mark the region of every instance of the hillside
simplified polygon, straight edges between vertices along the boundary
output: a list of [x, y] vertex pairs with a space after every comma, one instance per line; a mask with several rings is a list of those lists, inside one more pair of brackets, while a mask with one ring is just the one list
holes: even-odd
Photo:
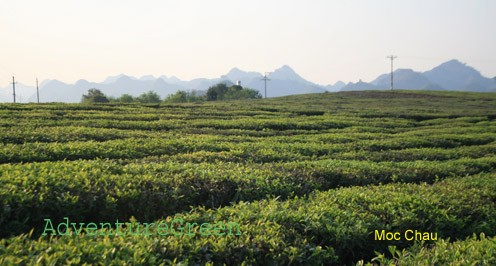
[[[496, 261], [496, 94], [441, 91], [375, 91], [371, 90], [284, 96], [276, 98], [164, 105], [114, 104], [0, 104], [0, 235], [0, 264], [128, 264], [155, 265], [159, 264], [272, 265], [352, 265], [370, 262], [375, 258], [380, 262], [417, 265], [421, 261], [426, 264], [458, 262], [471, 263], [484, 259], [490, 264]], [[424, 242], [413, 240], [414, 230], [428, 235]], [[383, 230], [399, 237], [377, 240]], [[390, 250], [399, 250], [392, 258]]]

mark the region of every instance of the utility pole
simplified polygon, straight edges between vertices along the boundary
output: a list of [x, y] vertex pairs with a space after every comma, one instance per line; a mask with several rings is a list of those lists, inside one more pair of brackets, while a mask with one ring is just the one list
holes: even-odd
[[264, 85], [265, 90], [264, 88], [265, 92], [265, 98], [267, 98], [267, 89], [266, 91], [267, 86], [265, 85], [267, 85], [267, 81], [269, 81], [271, 80], [267, 78], [267, 74], [271, 73], [269, 72], [265, 72], [265, 74], [263, 78], [260, 80], [264, 80], [265, 86]]
[[386, 57], [391, 59], [391, 90], [393, 90], [393, 60], [398, 57], [394, 55], [391, 55]]
[[39, 105], [39, 89], [38, 82], [38, 78], [36, 78], [36, 82], [37, 92], [37, 102]]
[[12, 80], [13, 90], [13, 102], [16, 103], [15, 87], [16, 81], [15, 83], [15, 78], [14, 75], [12, 78], [13, 82]]

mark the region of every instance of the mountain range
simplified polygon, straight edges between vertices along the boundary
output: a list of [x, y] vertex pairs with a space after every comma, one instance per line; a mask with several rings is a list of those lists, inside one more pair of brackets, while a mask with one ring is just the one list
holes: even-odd
[[[40, 102], [80, 102], [82, 96], [91, 88], [97, 88], [107, 95], [118, 97], [125, 93], [136, 96], [148, 91], [154, 91], [163, 98], [180, 90], [196, 90], [203, 94], [211, 86], [221, 82], [231, 85], [239, 81], [243, 87], [259, 90], [264, 96], [264, 87], [263, 74], [256, 72], [247, 72], [234, 67], [226, 74], [214, 79], [199, 78], [188, 81], [181, 80], [174, 76], [168, 77], [164, 75], [157, 77], [146, 75], [139, 78], [128, 76], [123, 74], [106, 78], [103, 82], [92, 82], [82, 79], [73, 84], [67, 84], [57, 80], [45, 80], [40, 85]], [[484, 77], [477, 70], [457, 60], [451, 60], [425, 72], [419, 72], [409, 69], [397, 69], [393, 75], [394, 89], [415, 90], [448, 90], [486, 92], [496, 92], [496, 80]], [[290, 67], [285, 65], [269, 74], [267, 84], [267, 97], [275, 97], [296, 94], [360, 90], [385, 90], [390, 89], [390, 73], [381, 75], [371, 82], [346, 83], [339, 81], [334, 84], [325, 86], [316, 84], [301, 77]], [[19, 83], [16, 87], [16, 102], [36, 102], [36, 88]], [[0, 102], [12, 102], [12, 87], [0, 88]]]
[[[462, 91], [485, 92], [496, 92], [496, 80], [484, 77], [480, 73], [480, 72], [469, 66], [456, 60], [451, 60], [440, 65], [426, 72], [417, 72], [410, 69], [398, 69], [393, 72], [393, 79], [394, 89], [411, 90], [449, 90]], [[384, 74], [369, 83], [360, 82], [356, 83], [350, 83], [340, 89], [344, 91], [355, 90], [381, 90], [390, 89], [390, 74]]]

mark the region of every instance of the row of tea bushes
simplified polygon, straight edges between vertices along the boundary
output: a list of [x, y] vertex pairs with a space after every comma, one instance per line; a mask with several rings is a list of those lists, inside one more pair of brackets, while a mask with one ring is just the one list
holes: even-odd
[[[412, 246], [415, 242], [404, 239], [388, 241], [375, 239], [375, 230], [390, 232], [404, 232], [409, 229], [436, 235], [437, 239], [464, 239], [469, 236], [483, 232], [490, 236], [496, 234], [496, 174], [485, 174], [457, 179], [448, 179], [431, 185], [423, 184], [399, 184], [346, 188], [313, 193], [302, 198], [296, 197], [285, 201], [271, 200], [254, 201], [250, 203], [242, 202], [232, 206], [215, 209], [197, 208], [190, 212], [168, 217], [162, 221], [170, 224], [175, 219], [180, 219], [184, 222], [206, 223], [229, 222], [239, 225], [240, 235], [201, 235], [197, 234], [132, 236], [128, 235], [120, 236], [104, 231], [102, 235], [91, 236], [86, 234], [54, 237], [42, 236], [36, 239], [24, 234], [0, 241], [0, 264], [26, 264], [41, 263], [49, 265], [82, 264], [177, 264], [248, 264], [252, 265], [287, 264], [315, 265], [320, 264], [350, 264], [360, 260], [369, 261], [375, 256], [374, 251], [385, 254], [392, 245], [398, 250]], [[494, 249], [494, 242], [488, 249], [480, 250], [482, 246], [474, 242], [466, 245], [476, 245], [481, 255]], [[451, 250], [445, 242], [439, 242], [439, 250]], [[161, 220], [150, 226], [150, 232], [154, 232]], [[454, 251], [454, 261], [464, 259]], [[180, 226], [177, 222], [173, 228], [180, 232]], [[475, 252], [474, 257], [480, 256]]]
[[[229, 151], [244, 161], [262, 163], [278, 161], [311, 160], [330, 158], [354, 159], [349, 153], [356, 153], [357, 159], [378, 160], [375, 155], [379, 153], [387, 154], [389, 152], [400, 159], [395, 161], [408, 160], [408, 149], [433, 148], [439, 148], [426, 154], [434, 159], [436, 154], [442, 154], [455, 152], [448, 150], [444, 151], [439, 149], [454, 148], [461, 148], [457, 151], [463, 152], [461, 147], [479, 146], [481, 151], [477, 151], [478, 147], [466, 149], [472, 150], [476, 157], [480, 156], [484, 149], [490, 152], [496, 139], [496, 135], [488, 133], [458, 136], [444, 135], [435, 137], [391, 139], [364, 139], [351, 142], [345, 138], [336, 143], [311, 142], [305, 143], [277, 142], [270, 137], [262, 138], [242, 136], [186, 135], [169, 134], [163, 133], [147, 134], [136, 132], [127, 132], [123, 134], [109, 130], [108, 134], [100, 139], [110, 138], [112, 140], [100, 141], [92, 140], [88, 141], [54, 142], [45, 143], [41, 142], [28, 142], [21, 144], [0, 144], [0, 163], [31, 162], [104, 158], [111, 159], [135, 159], [150, 156], [157, 156], [204, 151], [218, 152], [223, 151]], [[424, 159], [416, 153], [410, 158], [415, 159]], [[370, 158], [363, 154], [365, 152], [370, 152]], [[87, 133], [94, 137], [100, 134]], [[82, 132], [80, 138], [86, 138]], [[471, 154], [470, 150], [466, 152], [467, 156]], [[406, 159], [401, 159], [402, 155], [406, 155]], [[386, 155], [385, 160], [392, 160]], [[123, 139], [119, 137], [130, 137]]]
[[432, 246], [424, 245], [418, 243], [408, 249], [397, 250], [395, 245], [388, 247], [392, 257], [386, 256], [390, 254], [380, 254], [370, 262], [364, 264], [363, 260], [358, 262], [357, 265], [366, 265], [370, 266], [375, 265], [416, 265], [420, 266], [443, 265], [451, 265], [455, 266], [470, 265], [496, 265], [496, 237], [486, 237], [483, 233], [479, 237], [475, 235], [465, 240], [451, 242], [443, 239], [435, 242]]
[[219, 207], [228, 205], [232, 202], [248, 201], [274, 197], [287, 198], [309, 194], [316, 190], [326, 190], [342, 186], [351, 186], [397, 182], [431, 182], [450, 177], [463, 178], [464, 175], [492, 171], [496, 165], [496, 157], [484, 157], [477, 159], [462, 159], [454, 161], [437, 162], [421, 161], [395, 163], [391, 162], [374, 163], [363, 161], [349, 161], [329, 160], [314, 162], [300, 162], [269, 164], [260, 167], [258, 164], [241, 164], [225, 162], [205, 163], [175, 163], [170, 161], [161, 163], [134, 163], [104, 160], [88, 161], [64, 161], [22, 164], [0, 164], [0, 228], [2, 233], [21, 233], [40, 226], [45, 218], [77, 217], [83, 221], [99, 221], [107, 219], [127, 219], [133, 216], [139, 219], [155, 219], [190, 209], [193, 206]]

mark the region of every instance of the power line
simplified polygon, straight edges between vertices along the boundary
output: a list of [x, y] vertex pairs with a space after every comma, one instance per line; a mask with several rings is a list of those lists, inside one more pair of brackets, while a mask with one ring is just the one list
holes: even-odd
[[393, 90], [393, 60], [398, 57], [394, 55], [389, 55], [391, 56], [387, 56], [387, 58], [391, 59], [391, 90]]
[[265, 85], [264, 88], [265, 94], [265, 98], [267, 98], [267, 88], [266, 84], [267, 86], [267, 81], [269, 81], [271, 80], [267, 78], [267, 74], [271, 73], [269, 72], [265, 72], [264, 77], [260, 80], [264, 80]]
[[13, 93], [13, 102], [16, 103], [16, 99], [15, 88], [16, 81], [15, 83], [15, 78], [13, 75], [12, 77]]
[[39, 102], [39, 89], [38, 82], [38, 78], [36, 78], [36, 82], [37, 96], [37, 102], [39, 105], [40, 100]]

